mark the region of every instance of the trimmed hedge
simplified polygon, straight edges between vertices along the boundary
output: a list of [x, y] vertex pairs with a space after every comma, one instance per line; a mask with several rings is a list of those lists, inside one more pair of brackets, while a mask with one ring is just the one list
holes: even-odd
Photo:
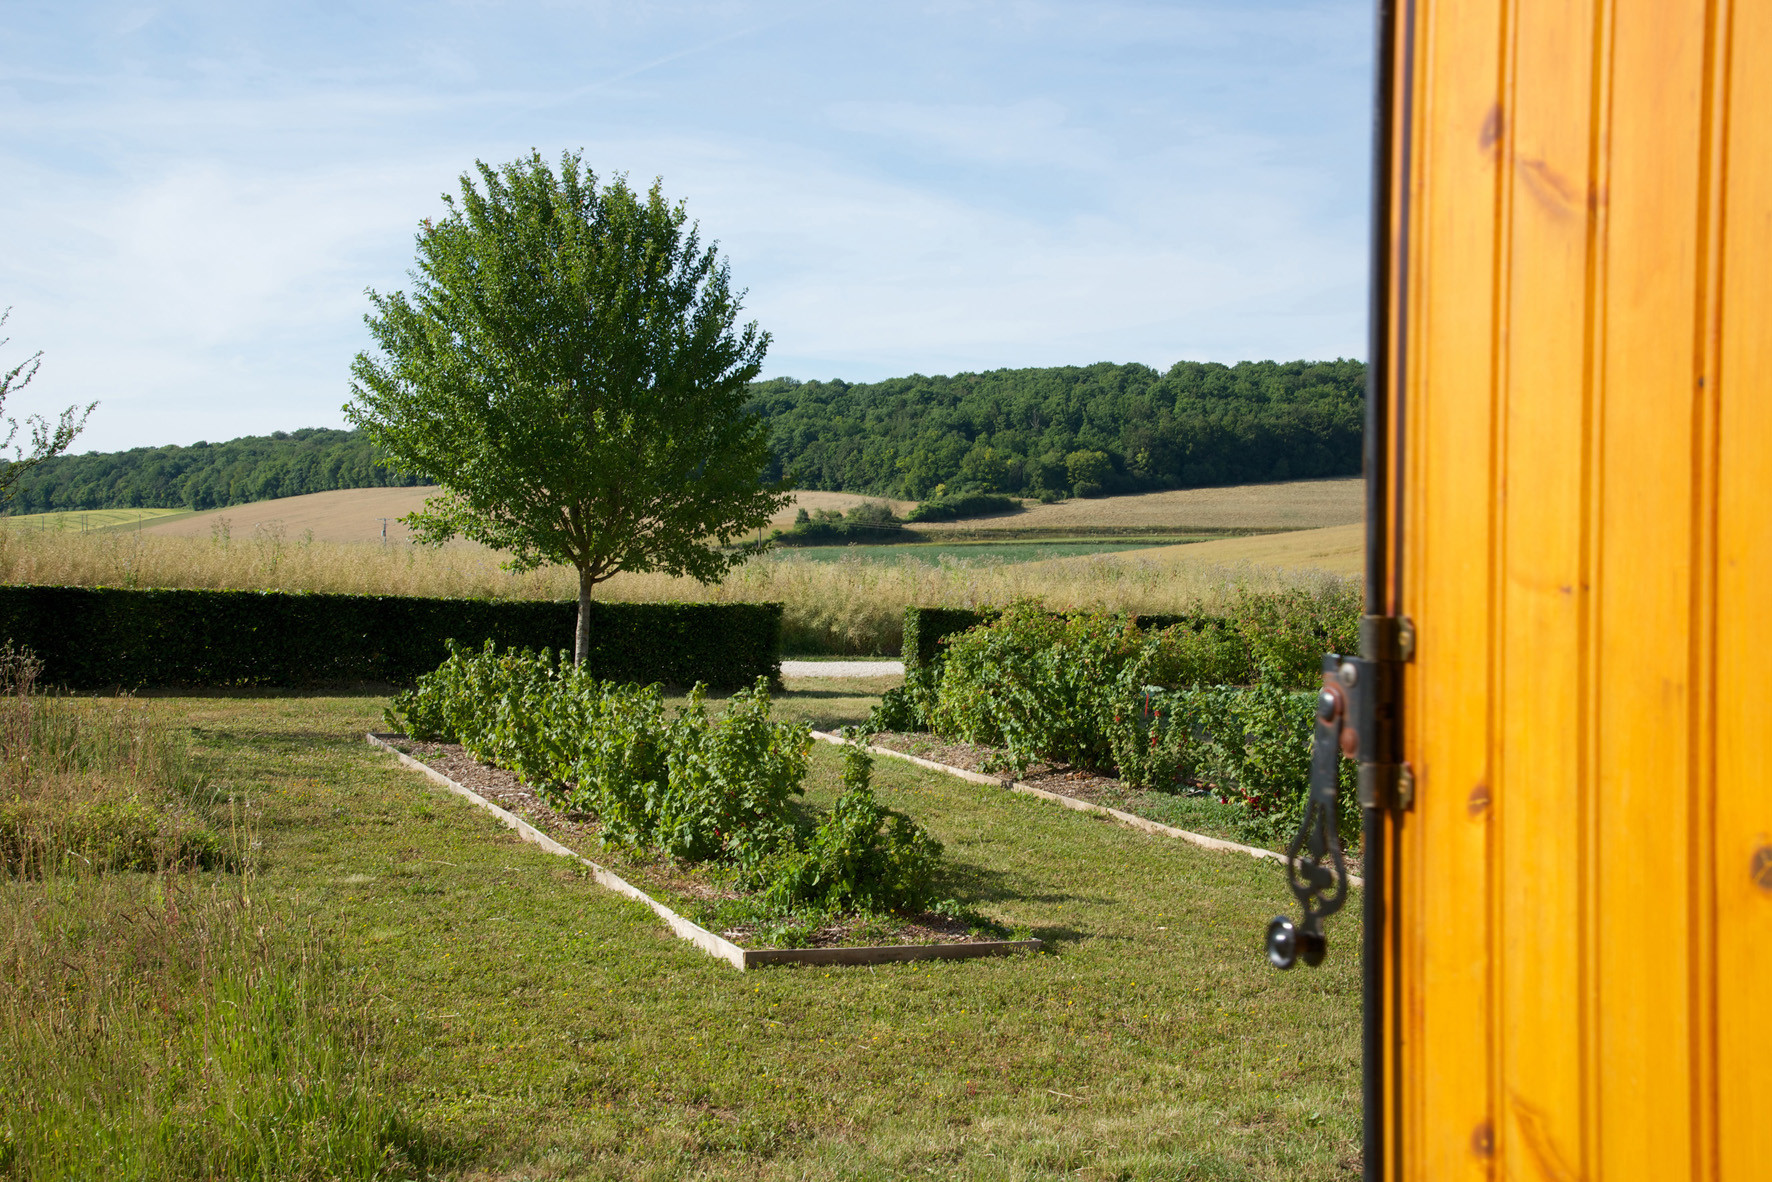
[[[906, 609], [901, 653], [907, 672], [930, 665], [939, 654], [942, 640], [995, 620], [1001, 615], [1001, 608], [973, 609], [911, 606]], [[1128, 618], [1141, 629], [1152, 630], [1187, 624], [1197, 632], [1212, 623], [1228, 625], [1229, 621], [1222, 617], [1206, 615], [1136, 614]]]
[[[44, 662], [44, 681], [74, 689], [176, 686], [278, 686], [347, 682], [411, 683], [449, 657], [445, 642], [552, 650], [572, 648], [577, 603], [505, 601], [215, 590], [157, 590], [40, 586], [0, 586], [0, 637], [31, 648]], [[588, 671], [608, 680], [689, 685], [701, 680], [716, 689], [739, 689], [760, 677], [778, 679], [782, 605], [597, 602], [593, 602]]]

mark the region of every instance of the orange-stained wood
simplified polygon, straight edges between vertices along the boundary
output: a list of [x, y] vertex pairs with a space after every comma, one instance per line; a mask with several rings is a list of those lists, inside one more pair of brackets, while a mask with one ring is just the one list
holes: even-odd
[[1710, 509], [1715, 528], [1714, 767], [1703, 771], [1715, 788], [1713, 860], [1716, 958], [1714, 968], [1717, 1177], [1727, 1182], [1765, 1175], [1769, 1132], [1772, 1128], [1772, 1028], [1767, 1019], [1772, 990], [1772, 735], [1764, 669], [1772, 647], [1772, 370], [1772, 142], [1767, 115], [1772, 109], [1772, 5], [1737, 2], [1727, 40], [1715, 53], [1725, 74], [1727, 104], [1719, 117], [1727, 153], [1719, 182], [1722, 200], [1716, 387], [1716, 502]]
[[[1410, 610], [1435, 624], [1434, 635], [1423, 636], [1408, 677], [1425, 704], [1409, 721], [1429, 713], [1438, 721], [1432, 730], [1410, 727], [1420, 805], [1403, 822], [1400, 861], [1412, 890], [1400, 909], [1409, 957], [1405, 976], [1420, 986], [1405, 993], [1404, 1061], [1411, 1064], [1432, 1047], [1428, 1069], [1407, 1072], [1402, 1141], [1421, 1148], [1418, 1176], [1474, 1180], [1488, 1177], [1494, 1118], [1484, 1065], [1490, 1054], [1488, 897], [1490, 836], [1489, 755], [1490, 652], [1485, 644], [1464, 641], [1489, 634], [1493, 500], [1461, 490], [1489, 488], [1494, 460], [1494, 291], [1468, 276], [1489, 274], [1496, 246], [1497, 178], [1505, 131], [1499, 105], [1501, 0], [1432, 8], [1417, 26], [1421, 45], [1412, 210], [1418, 210], [1410, 256], [1412, 300], [1408, 354], [1419, 384], [1436, 395], [1411, 406], [1407, 452], [1415, 465], [1444, 479], [1408, 482], [1404, 519], [1412, 528], [1404, 587], [1423, 587]], [[1430, 584], [1420, 582], [1424, 568], [1445, 573]], [[1413, 867], [1439, 867], [1431, 883]], [[1431, 939], [1431, 933], [1456, 933], [1456, 938]]]
[[1702, 0], [1416, 0], [1406, 11], [1408, 73], [1393, 134], [1408, 163], [1398, 275], [1404, 612], [1415, 619], [1418, 654], [1406, 673], [1405, 753], [1416, 773], [1417, 803], [1399, 824], [1397, 1074], [1393, 1077], [1403, 1156], [1388, 1173], [1399, 1179], [1742, 1180], [1762, 1174], [1772, 1111], [1767, 1004], [1772, 998], [1772, 716], [1752, 678], [1772, 655], [1772, 4]]

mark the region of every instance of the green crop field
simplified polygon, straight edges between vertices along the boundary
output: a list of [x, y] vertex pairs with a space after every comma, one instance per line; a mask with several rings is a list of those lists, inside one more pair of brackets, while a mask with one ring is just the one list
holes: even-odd
[[115, 509], [81, 510], [13, 516], [0, 519], [9, 528], [22, 530], [87, 532], [103, 530], [146, 528], [194, 515], [187, 509], [143, 508], [139, 509]]

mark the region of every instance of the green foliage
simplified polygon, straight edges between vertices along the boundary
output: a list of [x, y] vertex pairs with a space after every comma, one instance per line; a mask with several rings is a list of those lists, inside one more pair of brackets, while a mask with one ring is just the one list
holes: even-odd
[[309, 428], [220, 442], [59, 456], [46, 460], [20, 480], [10, 511], [17, 514], [83, 509], [155, 507], [183, 507], [200, 510], [339, 489], [422, 485], [428, 481], [420, 474], [397, 472], [362, 431]]
[[596, 816], [606, 842], [661, 850], [674, 859], [732, 865], [773, 909], [919, 910], [926, 905], [940, 847], [907, 818], [879, 807], [870, 792], [865, 752], [846, 766], [844, 794], [831, 814], [814, 827], [798, 817], [792, 798], [802, 794], [810, 741], [807, 724], [772, 722], [766, 679], [731, 697], [722, 718], [709, 718], [699, 686], [676, 716], [667, 720], [658, 688], [603, 683], [567, 663], [525, 651], [499, 651], [490, 642], [479, 652], [453, 645], [449, 660], [389, 706], [387, 724], [415, 737], [456, 741], [481, 760], [513, 769], [555, 807]]
[[795, 522], [789, 531], [773, 530], [770, 539], [778, 545], [793, 546], [914, 541], [917, 537], [903, 528], [903, 523], [885, 503], [869, 502], [852, 507], [845, 513], [823, 509], [814, 510], [810, 515], [804, 507], [798, 511]]
[[673, 724], [667, 739], [668, 775], [650, 803], [654, 826], [650, 842], [676, 858], [693, 861], [721, 859], [751, 866], [794, 843], [797, 835], [789, 808], [792, 796], [802, 794], [810, 740], [807, 725], [772, 722], [768, 684], [760, 679], [756, 685], [731, 697], [722, 719], [709, 721], [699, 688]]
[[[1113, 769], [1127, 785], [1179, 792], [1204, 784], [1243, 807], [1245, 837], [1268, 843], [1287, 840], [1298, 825], [1308, 784], [1314, 692], [1323, 654], [1331, 643], [1351, 652], [1358, 624], [1358, 603], [1350, 594], [1239, 595], [1229, 617], [1145, 627], [1131, 618], [1100, 613], [1055, 614], [1023, 602], [968, 630], [941, 638], [938, 660], [907, 664], [906, 685], [883, 699], [870, 722], [883, 729], [908, 730], [924, 724], [942, 736], [999, 748], [1017, 772], [1038, 759]], [[1341, 828], [1351, 841], [1357, 830], [1351, 763], [1342, 763]], [[961, 623], [956, 614], [915, 611], [918, 644], [926, 643], [925, 629]]]
[[1248, 646], [1251, 660], [1261, 682], [1297, 689], [1314, 688], [1320, 680], [1322, 655], [1329, 652], [1352, 654], [1358, 652], [1360, 603], [1356, 592], [1346, 588], [1317, 592], [1296, 588], [1260, 594], [1245, 590], [1237, 596], [1228, 610], [1233, 626]]
[[1123, 666], [1137, 655], [1144, 638], [1127, 617], [1094, 613], [1057, 616], [1027, 602], [1007, 608], [993, 624], [966, 632], [950, 641], [930, 714], [931, 726], [937, 733], [1003, 749], [1017, 770], [1040, 758], [1087, 766], [1104, 766], [1111, 756], [1100, 720], [1113, 709], [1114, 690]]
[[[567, 153], [557, 173], [536, 154], [498, 169], [477, 162], [478, 179], [466, 173], [444, 219], [422, 226], [412, 295], [370, 293], [375, 313], [365, 318], [379, 352], [358, 354], [347, 414], [403, 471], [429, 473], [444, 490], [408, 519], [420, 539], [436, 543], [460, 534], [510, 555], [512, 570], [563, 562], [579, 571], [581, 608], [594, 586], [621, 571], [657, 571], [715, 582], [748, 555], [725, 546], [764, 525], [787, 495], [760, 479], [769, 459], [767, 427], [744, 408], [770, 339], [753, 323], [736, 328], [740, 300], [714, 247], [704, 249], [682, 206], [668, 204], [658, 184], [640, 195], [619, 178], [602, 186], [577, 155]], [[588, 641], [588, 621], [580, 611], [578, 657]]]
[[1197, 628], [1188, 624], [1175, 625], [1152, 632], [1141, 658], [1142, 662], [1137, 674], [1140, 683], [1171, 687], [1206, 685], [1245, 685], [1255, 680], [1250, 643], [1230, 622], [1213, 619], [1201, 619]]
[[[767, 905], [786, 912], [812, 905], [827, 910], [857, 910], [865, 912], [920, 911], [931, 904], [934, 880], [943, 848], [909, 817], [879, 804], [871, 788], [872, 758], [863, 747], [852, 744], [843, 748], [843, 791], [805, 846], [781, 854], [768, 865], [764, 898]], [[863, 738], [852, 730], [845, 735], [853, 741]]]
[[995, 619], [998, 613], [995, 609], [978, 609], [912, 606], [906, 609], [901, 652], [908, 676], [915, 670], [935, 665], [942, 654], [942, 642], [949, 637]]
[[1099, 450], [1076, 450], [1065, 456], [1065, 465], [1073, 491], [1080, 497], [1101, 496], [1107, 483], [1113, 477], [1113, 463], [1107, 453]]
[[[79, 689], [162, 686], [302, 685], [369, 681], [408, 684], [447, 656], [446, 639], [553, 650], [571, 642], [575, 609], [572, 603], [464, 600], [276, 592], [0, 586], [0, 632], [39, 654], [48, 683]], [[684, 686], [700, 681], [725, 690], [779, 674], [780, 604], [697, 604], [596, 602], [590, 608], [594, 636], [585, 664], [598, 677], [623, 681], [660, 679]]]
[[906, 520], [912, 522], [947, 521], [1015, 512], [1021, 508], [1021, 502], [1017, 498], [986, 492], [950, 494], [923, 501], [907, 513]]
[[[1124, 783], [1174, 792], [1193, 782], [1210, 786], [1221, 800], [1242, 805], [1241, 836], [1266, 845], [1285, 844], [1298, 831], [1308, 791], [1310, 752], [1314, 729], [1315, 693], [1261, 685], [1248, 688], [1209, 685], [1171, 691], [1152, 687], [1125, 694], [1109, 729], [1116, 764]], [[1356, 765], [1344, 759], [1339, 765], [1338, 826], [1344, 843], [1358, 842], [1360, 818], [1355, 800]]]
[[[863, 384], [777, 379], [752, 385], [750, 408], [768, 421], [773, 457], [770, 475], [791, 475], [799, 486], [926, 499], [939, 487], [1032, 495], [1069, 491], [1082, 481], [1107, 493], [1357, 474], [1361, 467], [1365, 367], [1355, 360], [1327, 362], [1177, 363], [1164, 373], [1139, 364], [1004, 370], [939, 377], [916, 375]], [[1092, 461], [1074, 475], [1067, 458], [1079, 452], [1106, 456], [1106, 468]]]

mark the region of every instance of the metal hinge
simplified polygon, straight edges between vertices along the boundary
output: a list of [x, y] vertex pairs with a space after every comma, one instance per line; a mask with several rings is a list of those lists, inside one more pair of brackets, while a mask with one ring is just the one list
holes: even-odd
[[1360, 645], [1362, 658], [1407, 663], [1413, 660], [1415, 645], [1415, 629], [1411, 618], [1402, 616], [1363, 615], [1360, 621]]
[[1354, 746], [1358, 763], [1358, 799], [1363, 808], [1410, 809], [1414, 798], [1414, 775], [1401, 756], [1401, 665], [1412, 661], [1415, 651], [1415, 629], [1411, 618], [1399, 616], [1365, 615], [1360, 619], [1361, 657], [1343, 661], [1343, 677], [1350, 690], [1348, 708], [1350, 724], [1359, 737]]

